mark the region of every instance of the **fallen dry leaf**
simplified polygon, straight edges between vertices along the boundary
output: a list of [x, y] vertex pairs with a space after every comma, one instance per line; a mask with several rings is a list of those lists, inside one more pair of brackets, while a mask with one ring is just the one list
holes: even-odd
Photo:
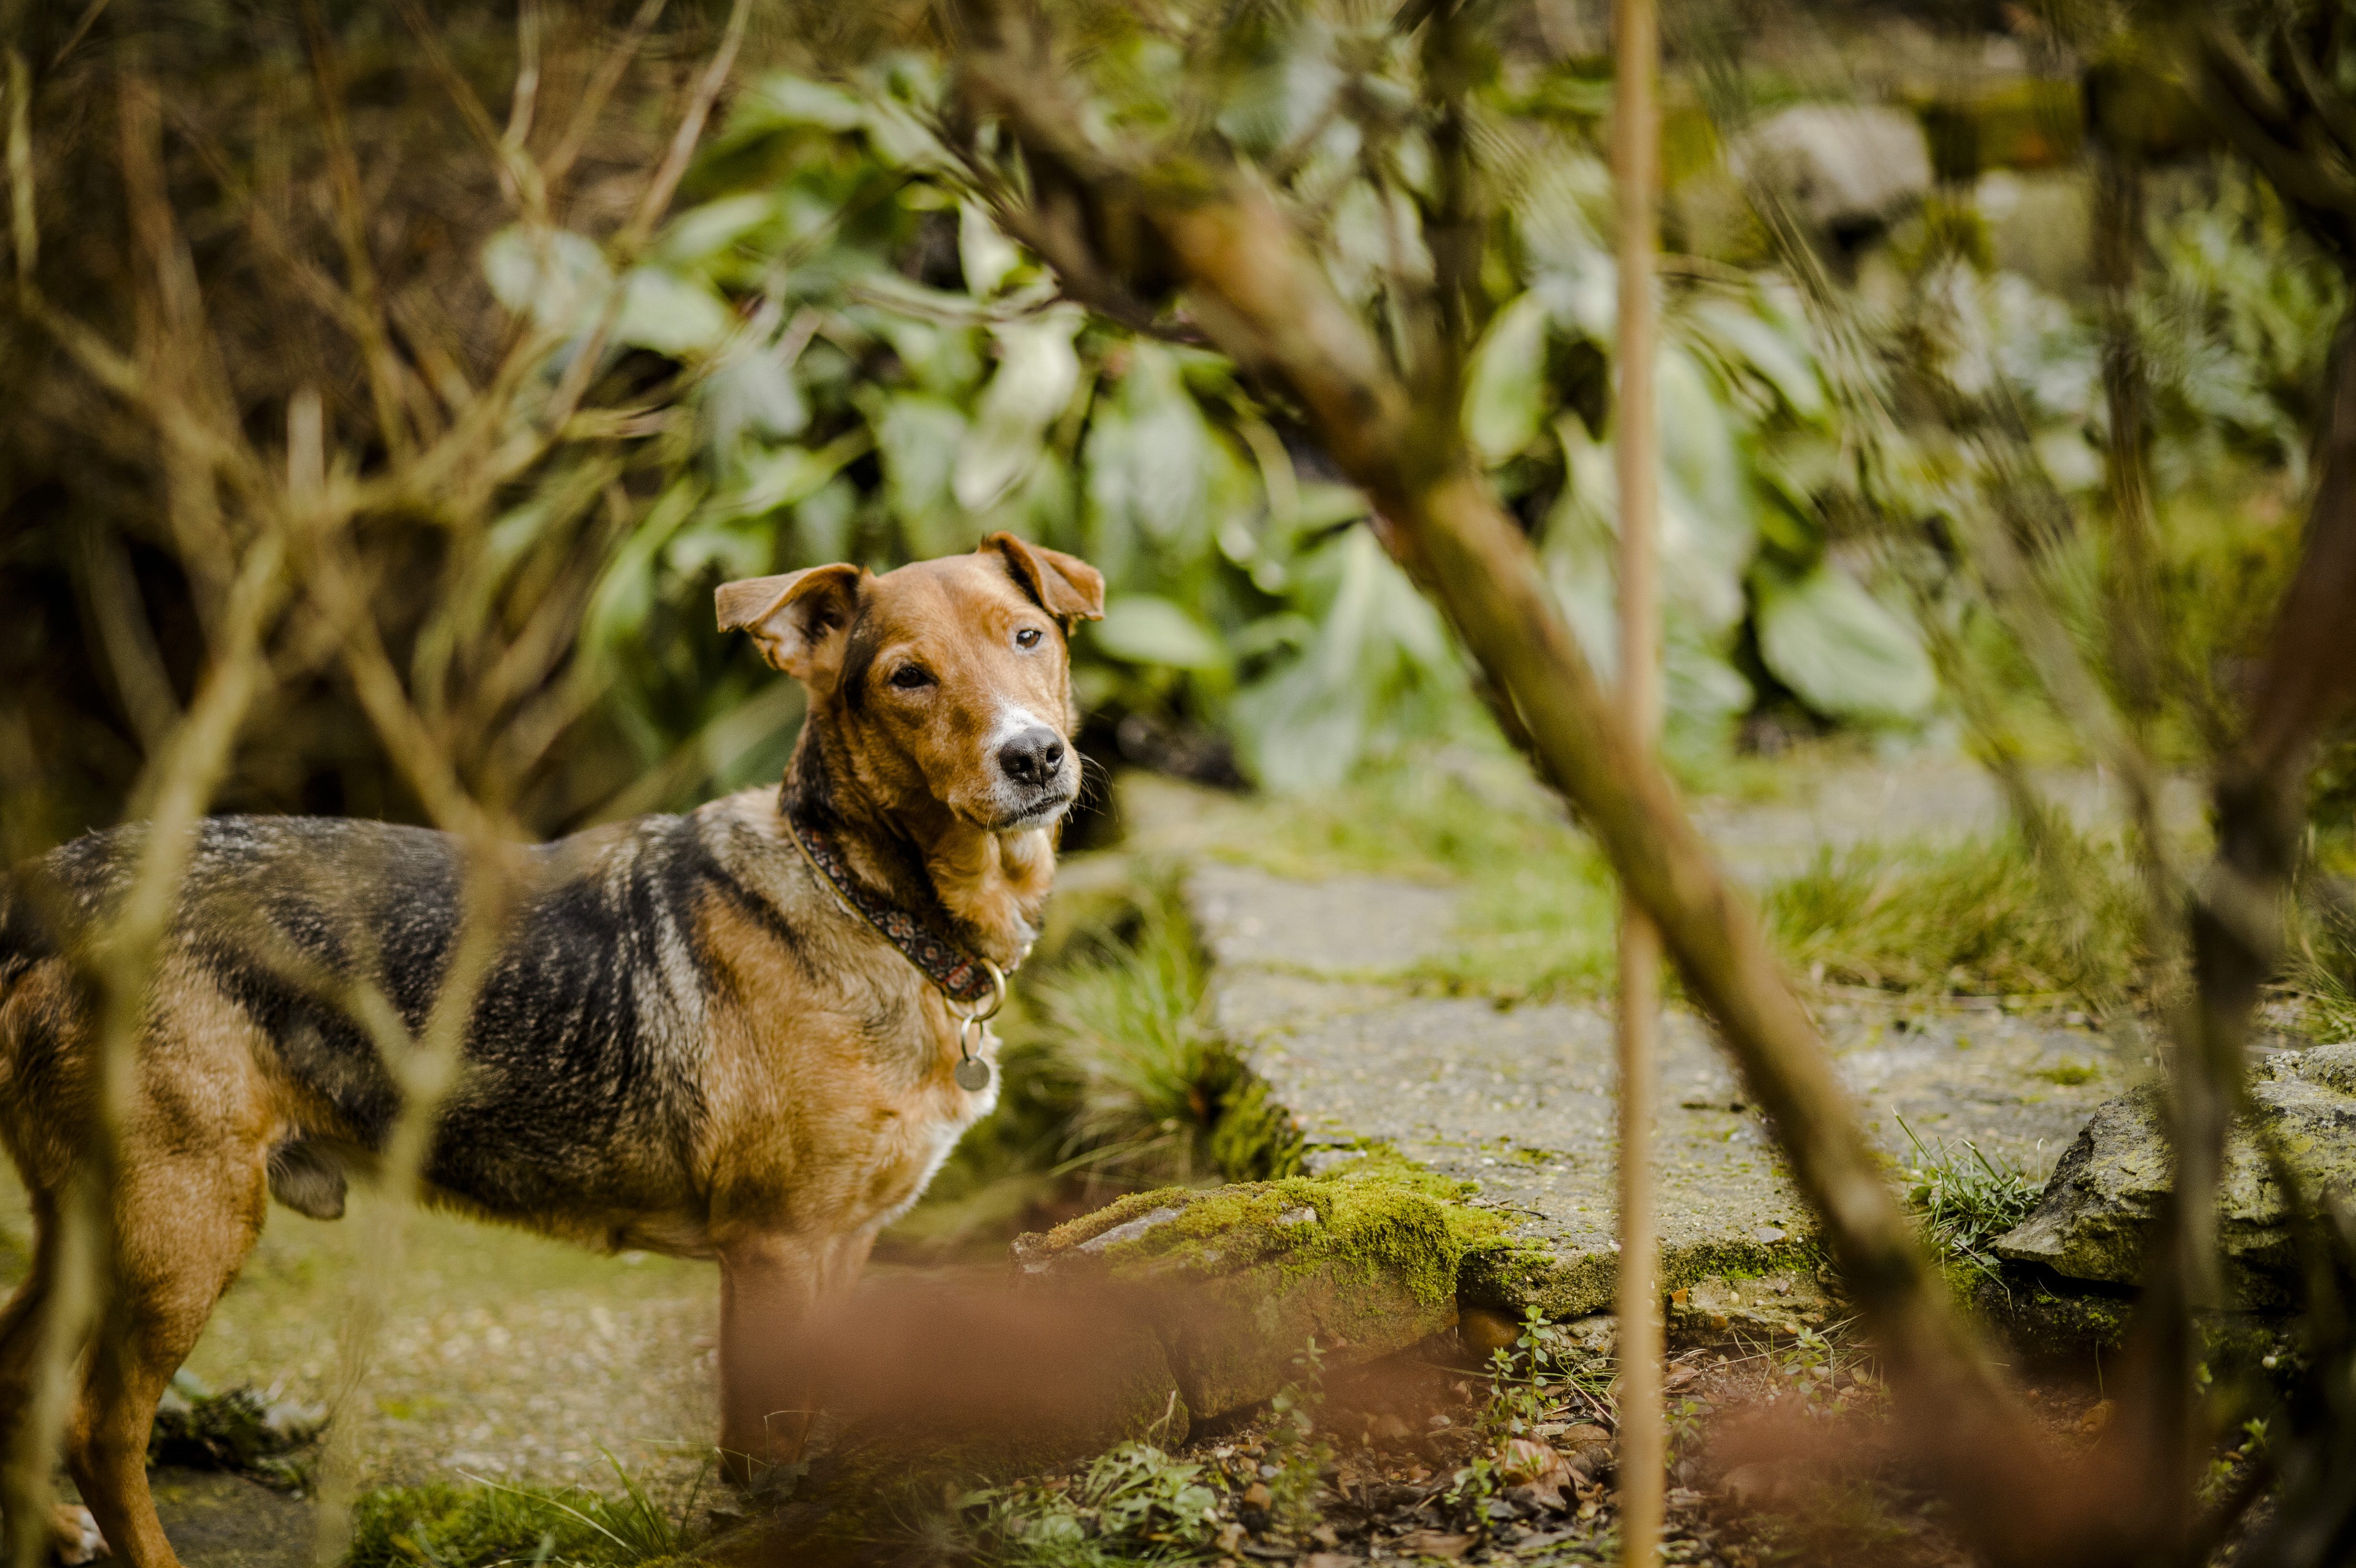
[[1414, 1531], [1398, 1539], [1396, 1544], [1404, 1552], [1451, 1560], [1461, 1557], [1472, 1544], [1473, 1537], [1468, 1534], [1452, 1534], [1425, 1530]]

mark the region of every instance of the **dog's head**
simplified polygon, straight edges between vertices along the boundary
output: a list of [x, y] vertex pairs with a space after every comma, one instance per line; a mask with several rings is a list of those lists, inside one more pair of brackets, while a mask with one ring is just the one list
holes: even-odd
[[1070, 742], [1079, 715], [1071, 695], [1066, 636], [1074, 620], [1102, 617], [1103, 578], [1084, 561], [1002, 533], [991, 534], [972, 555], [911, 563], [879, 576], [841, 563], [725, 584], [716, 592], [720, 626], [749, 631], [771, 664], [801, 680], [810, 694], [813, 719], [832, 726], [868, 786], [882, 791], [888, 808], [904, 809], [929, 797], [973, 827], [1004, 832], [1052, 826], [1077, 797], [1081, 773]]

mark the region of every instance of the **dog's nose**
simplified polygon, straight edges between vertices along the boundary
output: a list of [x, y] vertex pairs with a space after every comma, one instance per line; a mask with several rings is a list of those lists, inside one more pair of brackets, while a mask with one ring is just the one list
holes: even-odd
[[1066, 747], [1062, 739], [1047, 727], [1033, 727], [1021, 732], [1002, 747], [999, 753], [1000, 765], [1006, 775], [1015, 783], [1033, 787], [1042, 786], [1055, 776], [1065, 757]]

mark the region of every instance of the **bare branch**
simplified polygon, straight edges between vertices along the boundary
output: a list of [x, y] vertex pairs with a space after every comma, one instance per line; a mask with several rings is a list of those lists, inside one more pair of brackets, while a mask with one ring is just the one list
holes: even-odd
[[379, 432], [395, 464], [406, 458], [415, 445], [402, 413], [401, 369], [391, 346], [381, 303], [381, 293], [368, 240], [365, 200], [360, 176], [344, 116], [342, 85], [331, 39], [316, 0], [303, 0], [301, 15], [323, 137], [326, 144], [337, 222], [354, 306], [351, 318], [367, 368]]
[[[734, 66], [749, 16], [750, 0], [734, 0], [722, 41], [703, 70], [663, 160], [646, 187], [631, 219], [610, 247], [618, 272], [628, 268], [643, 251], [685, 172], [711, 111]], [[552, 398], [541, 428], [552, 432], [562, 429], [588, 389], [623, 306], [624, 290], [617, 286], [611, 293], [600, 320], [579, 347]]]
[[543, 178], [549, 190], [560, 187], [584, 148], [597, 119], [631, 61], [635, 59], [665, 7], [666, 0], [643, 0], [622, 38], [608, 51], [593, 76], [558, 144], [543, 165]]

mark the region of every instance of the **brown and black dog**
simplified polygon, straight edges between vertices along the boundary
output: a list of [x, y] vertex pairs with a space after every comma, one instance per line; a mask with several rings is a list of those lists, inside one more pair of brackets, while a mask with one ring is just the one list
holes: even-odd
[[[1060, 819], [1079, 793], [1066, 638], [1074, 621], [1102, 615], [1102, 578], [1087, 563], [997, 533], [971, 555], [912, 564], [880, 576], [839, 564], [721, 587], [719, 617], [809, 688], [810, 706], [781, 791], [748, 790], [680, 816], [644, 817], [526, 850], [525, 892], [472, 1006], [458, 1083], [442, 1104], [423, 1179], [440, 1204], [592, 1244], [717, 1259], [721, 1269], [722, 1448], [740, 1472], [797, 1456], [809, 1414], [774, 1376], [774, 1336], [854, 1279], [879, 1229], [914, 1202], [962, 1132], [996, 1103], [996, 1073], [963, 1059], [977, 1036], [961, 1023], [1026, 954], [1049, 890]], [[465, 858], [459, 841], [430, 831], [350, 820], [220, 817], [203, 823], [153, 994], [122, 1139], [108, 1314], [91, 1344], [68, 1438], [69, 1465], [106, 1541], [137, 1568], [174, 1563], [147, 1490], [143, 1463], [155, 1404], [262, 1230], [269, 1195], [322, 1218], [342, 1213], [345, 1171], [369, 1169], [401, 1099], [348, 1000], [372, 990], [417, 1032], [431, 1014], [458, 938]], [[55, 1259], [55, 1215], [88, 1139], [96, 1021], [80, 960], [135, 873], [144, 830], [132, 827], [82, 838], [0, 880], [0, 1136], [31, 1194], [38, 1234], [31, 1273], [0, 1317], [0, 1438], [21, 1420]]]

